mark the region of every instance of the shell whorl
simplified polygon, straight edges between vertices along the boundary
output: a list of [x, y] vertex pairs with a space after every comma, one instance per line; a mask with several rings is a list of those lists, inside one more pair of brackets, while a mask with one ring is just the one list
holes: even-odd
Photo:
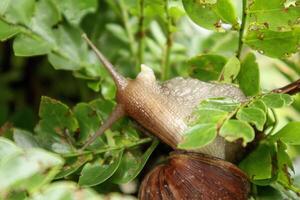
[[146, 200], [175, 200], [179, 199], [184, 200], [209, 200], [213, 199], [226, 200], [247, 200], [250, 189], [250, 184], [246, 175], [238, 168], [234, 165], [226, 161], [212, 157], [203, 154], [177, 151], [172, 153], [168, 161], [168, 163], [160, 165], [155, 168], [144, 178], [139, 191], [139, 199]]

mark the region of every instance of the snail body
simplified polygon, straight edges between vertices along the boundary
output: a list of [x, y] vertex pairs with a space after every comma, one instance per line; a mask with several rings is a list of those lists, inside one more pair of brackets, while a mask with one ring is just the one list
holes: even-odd
[[[194, 110], [201, 101], [208, 98], [219, 97], [228, 97], [237, 101], [243, 101], [247, 99], [238, 87], [228, 84], [207, 83], [196, 79], [188, 78], [174, 78], [163, 83], [157, 82], [153, 71], [148, 67], [142, 64], [141, 71], [135, 79], [128, 79], [116, 72], [113, 66], [91, 42], [84, 34], [85, 39], [95, 52], [102, 63], [112, 76], [117, 88], [116, 98], [117, 102], [115, 109], [99, 129], [88, 141], [83, 147], [83, 150], [116, 121], [123, 116], [128, 116], [135, 120], [144, 128], [159, 138], [164, 142], [176, 150], [179, 143], [183, 140], [185, 131], [188, 129], [187, 121], [191, 117]], [[227, 199], [246, 200], [249, 192], [249, 183], [245, 174], [234, 165], [227, 161], [234, 161], [236, 153], [242, 149], [240, 144], [226, 142], [224, 138], [217, 136], [215, 140], [210, 144], [193, 152], [187, 152], [177, 151], [171, 155], [167, 164], [158, 166], [151, 173], [147, 175], [140, 188], [140, 198], [143, 200], [152, 199], [156, 200], [179, 199], [218, 199], [223, 200]], [[180, 185], [180, 181], [185, 182], [185, 184]]]

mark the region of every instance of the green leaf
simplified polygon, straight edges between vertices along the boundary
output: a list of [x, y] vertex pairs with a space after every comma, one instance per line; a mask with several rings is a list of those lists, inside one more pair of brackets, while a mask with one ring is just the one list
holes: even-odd
[[0, 21], [0, 41], [4, 41], [12, 37], [18, 33], [19, 31], [19, 29], [17, 27], [13, 26], [10, 25], [1, 20]]
[[[1, 9], [2, 15], [4, 14], [5, 19], [11, 23], [18, 23], [26, 25], [30, 25], [29, 24], [34, 13], [35, 7], [35, 0], [11, 0], [6, 8], [7, 9]], [[4, 4], [6, 4], [5, 1]]]
[[182, 142], [180, 144], [179, 142], [178, 148], [183, 149], [198, 149], [210, 143], [216, 138], [217, 134], [216, 125], [212, 123], [208, 124], [198, 124], [192, 127], [187, 129], [184, 133], [184, 138]]
[[193, 114], [192, 120], [189, 124], [189, 125], [193, 125], [203, 123], [203, 124], [208, 123], [217, 123], [225, 119], [228, 114], [228, 112], [222, 110], [216, 109], [210, 108], [212, 109], [206, 108], [201, 108], [201, 105]]
[[78, 141], [81, 142], [85, 141], [88, 137], [92, 135], [98, 130], [100, 126], [102, 121], [101, 117], [97, 111], [90, 105], [86, 103], [79, 103], [73, 108], [74, 114], [76, 117], [79, 124], [80, 129], [80, 133]]
[[266, 182], [262, 185], [267, 185], [270, 183], [266, 180], [268, 180], [272, 181], [272, 178], [274, 175], [272, 163], [273, 158], [274, 154], [274, 147], [268, 145], [264, 143], [261, 143], [261, 144], [244, 159], [243, 159], [239, 165], [239, 166], [243, 171], [247, 173], [252, 182], [256, 183], [260, 183], [257, 181], [259, 181], [265, 180]]
[[268, 56], [277, 58], [281, 58], [289, 56], [293, 53], [294, 53], [298, 52], [298, 48], [300, 44], [300, 29], [296, 27], [293, 31], [281, 32], [277, 32], [268, 30], [248, 31], [244, 39], [245, 43], [249, 45], [252, 49], [258, 50], [259, 53], [264, 54]]
[[29, 36], [22, 34], [20, 35], [18, 35], [15, 39], [13, 45], [14, 52], [16, 56], [32, 56], [43, 55], [49, 53], [50, 53], [51, 50], [53, 46], [42, 38], [38, 36], [33, 35]]
[[277, 143], [277, 159], [278, 171], [277, 182], [278, 182], [284, 187], [287, 189], [291, 190], [298, 193], [300, 192], [300, 188], [294, 185], [293, 180], [290, 173], [289, 174], [289, 169], [293, 170], [293, 166], [291, 158], [289, 156], [286, 151], [287, 148], [285, 144], [279, 141]]
[[22, 148], [17, 147], [13, 142], [5, 138], [1, 137], [0, 138], [0, 166], [1, 164], [4, 160], [12, 155], [17, 154], [22, 152], [21, 149]]
[[240, 62], [238, 58], [235, 57], [237, 56], [232, 56], [227, 62], [223, 68], [221, 73], [219, 77], [219, 81], [221, 82], [228, 83], [232, 83], [236, 78], [239, 73], [240, 69]]
[[78, 123], [72, 111], [64, 104], [56, 100], [52, 99], [48, 97], [42, 97], [40, 106], [39, 115], [41, 119], [39, 123], [39, 138], [41, 142], [46, 143], [47, 147], [53, 149], [53, 143], [57, 143], [57, 145], [62, 145], [69, 149], [67, 142], [70, 137], [76, 131], [78, 127]]
[[[22, 153], [21, 152], [16, 155], [11, 156], [1, 163], [0, 168], [0, 191], [13, 189], [17, 190], [19, 188], [26, 188], [31, 190], [40, 186], [45, 183], [46, 180], [53, 176], [57, 173], [57, 169], [63, 165], [63, 161], [60, 157], [55, 154], [39, 149], [30, 149]], [[48, 174], [43, 175], [46, 171]]]
[[56, 5], [59, 7], [60, 11], [64, 14], [68, 21], [74, 24], [79, 24], [82, 18], [88, 13], [95, 12], [97, 8], [98, 2], [97, 0], [65, 0], [63, 1], [59, 0], [55, 0]]
[[45, 189], [33, 194], [32, 200], [78, 200], [78, 198], [81, 198], [85, 200], [100, 200], [104, 199], [100, 196], [94, 191], [89, 188], [81, 188], [75, 183], [71, 182], [67, 182], [59, 181], [61, 182], [57, 182], [53, 183], [47, 187]]
[[87, 67], [89, 63], [89, 56], [86, 44], [82, 39], [80, 33], [79, 29], [65, 23], [57, 28], [54, 32], [57, 48], [57, 50], [52, 52], [48, 55], [48, 59], [55, 69], [74, 70], [79, 70], [85, 66]]
[[269, 30], [276, 31], [290, 31], [299, 24], [297, 20], [299, 19], [300, 8], [297, 3], [287, 3], [287, 1], [275, 0], [270, 0], [266, 2], [258, 0], [256, 0], [251, 3], [249, 3], [247, 12], [248, 16], [248, 23], [250, 23], [249, 29], [257, 27], [265, 28]]
[[239, 83], [239, 86], [246, 96], [252, 96], [257, 95], [260, 91], [260, 78], [258, 65], [256, 62], [255, 54], [249, 53], [246, 57], [241, 64], [241, 67], [240, 72], [237, 78]]
[[295, 122], [290, 122], [281, 129], [274, 135], [271, 138], [271, 140], [279, 140], [279, 139], [285, 143], [291, 145], [300, 145], [300, 122], [293, 121]]
[[258, 130], [261, 131], [263, 130], [264, 125], [266, 122], [266, 115], [261, 109], [255, 108], [243, 108], [238, 111], [236, 116], [237, 118], [238, 119], [249, 123], [255, 125]]
[[237, 102], [231, 99], [225, 98], [212, 98], [210, 99], [209, 99], [202, 101], [198, 107], [198, 109], [208, 109], [219, 110], [227, 112], [231, 112], [235, 111], [240, 104], [240, 103]]
[[65, 160], [65, 164], [58, 174], [55, 177], [55, 179], [58, 179], [66, 177], [74, 173], [87, 162], [91, 160], [94, 157], [90, 154], [88, 155], [84, 155], [75, 157], [67, 158]]
[[229, 24], [234, 27], [232, 28], [237, 30], [238, 26], [237, 17], [233, 4], [231, 0], [208, 0], [200, 1], [182, 0], [183, 4], [186, 11], [188, 15], [194, 22], [203, 27], [209, 29], [219, 31], [225, 29], [221, 26], [224, 24]]
[[20, 147], [24, 149], [32, 148], [36, 148], [40, 146], [39, 145], [34, 137], [32, 133], [29, 132], [24, 130], [18, 129], [15, 128], [13, 132], [13, 138], [16, 144]]
[[131, 181], [141, 172], [150, 156], [157, 146], [159, 142], [157, 141], [159, 140], [153, 140], [151, 146], [147, 149], [145, 153], [143, 154], [138, 150], [133, 150], [135, 149], [125, 151], [124, 155], [123, 156], [119, 167], [110, 180], [114, 183], [118, 184], [122, 184], [127, 183]]
[[284, 94], [273, 93], [265, 95], [264, 95], [261, 100], [265, 103], [267, 107], [272, 108], [280, 108], [291, 104], [293, 101], [292, 97], [290, 95]]
[[265, 103], [261, 99], [257, 99], [259, 100], [256, 100], [249, 104], [248, 107], [254, 108], [261, 109], [264, 113], [267, 112], [267, 107]]
[[253, 129], [249, 124], [245, 122], [232, 119], [227, 121], [223, 124], [223, 125], [220, 130], [219, 135], [225, 138], [227, 141], [232, 142], [240, 138], [244, 139], [243, 140], [243, 144], [244, 146], [249, 142], [253, 141], [254, 137], [255, 137], [255, 133]]
[[205, 81], [216, 80], [218, 80], [219, 77], [224, 65], [226, 64], [226, 60], [224, 57], [217, 55], [202, 55], [191, 58], [188, 62], [189, 76]]
[[92, 163], [87, 163], [83, 168], [81, 174], [79, 178], [79, 185], [86, 186], [92, 186], [97, 185], [105, 181], [113, 175], [118, 168], [120, 164], [122, 159], [123, 151], [118, 151], [120, 152], [114, 152], [111, 159], [104, 159], [100, 158], [96, 160]]

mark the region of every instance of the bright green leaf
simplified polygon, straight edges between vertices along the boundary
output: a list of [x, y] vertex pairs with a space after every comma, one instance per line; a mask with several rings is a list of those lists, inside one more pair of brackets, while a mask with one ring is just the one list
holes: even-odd
[[264, 125], [266, 122], [266, 115], [261, 109], [255, 108], [243, 108], [238, 111], [236, 116], [237, 118], [238, 119], [249, 123], [255, 125], [258, 130], [261, 131], [263, 130]]
[[[29, 24], [34, 13], [35, 7], [35, 0], [11, 0], [9, 3], [8, 7], [5, 9], [4, 13], [5, 19], [11, 23], [18, 23], [26, 25], [30, 25]], [[4, 3], [5, 5], [5, 0]]]
[[236, 30], [238, 26], [237, 17], [233, 4], [231, 0], [224, 0], [204, 1], [200, 1], [182, 0], [183, 4], [186, 11], [189, 16], [194, 22], [203, 27], [208, 29], [220, 31], [220, 30], [224, 30], [223, 24], [230, 24]]
[[80, 188], [76, 183], [59, 181], [61, 182], [52, 183], [49, 187], [47, 187], [43, 190], [38, 192], [33, 195], [32, 200], [78, 200], [78, 198], [81, 198], [85, 200], [102, 200], [104, 199], [100, 196], [94, 191], [89, 188]]
[[192, 121], [188, 124], [191, 125], [203, 123], [217, 123], [223, 120], [228, 114], [229, 113], [223, 110], [213, 109], [204, 109], [200, 106], [193, 114]]
[[44, 39], [34, 35], [28, 36], [21, 34], [22, 35], [18, 35], [15, 39], [13, 45], [14, 52], [16, 56], [33, 56], [42, 55], [46, 54], [50, 52], [52, 48], [52, 45], [46, 41]]
[[13, 132], [13, 138], [16, 144], [20, 147], [25, 149], [30, 148], [35, 148], [39, 147], [39, 145], [35, 138], [34, 138], [33, 134], [29, 132], [24, 130], [18, 129], [15, 128]]
[[253, 30], [248, 31], [244, 39], [244, 42], [249, 45], [252, 49], [258, 50], [259, 53], [264, 54], [271, 57], [279, 58], [283, 58], [289, 56], [293, 53], [299, 52], [298, 48], [300, 44], [300, 28], [296, 28], [291, 31], [283, 32], [278, 32], [267, 30]]
[[[63, 165], [63, 161], [60, 157], [55, 154], [39, 149], [30, 149], [30, 150], [11, 156], [3, 162], [1, 163], [0, 168], [0, 191], [21, 188], [25, 188], [31, 189], [39, 186], [44, 183], [48, 176], [52, 176], [56, 174], [58, 169]], [[42, 174], [48, 171], [45, 175]], [[52, 170], [53, 172], [49, 171]]]
[[271, 94], [264, 95], [261, 100], [265, 103], [267, 107], [272, 108], [280, 108], [284, 106], [290, 105], [293, 101], [292, 97], [290, 95], [284, 94], [275, 93], [271, 93]]
[[249, 53], [246, 57], [241, 64], [241, 67], [240, 72], [237, 78], [239, 83], [239, 86], [246, 96], [252, 96], [257, 95], [260, 91], [260, 78], [258, 65], [256, 62], [255, 54]]
[[256, 100], [249, 104], [249, 107], [254, 108], [260, 109], [265, 113], [267, 111], [267, 107], [265, 103], [261, 99], [257, 99], [259, 100]]
[[184, 134], [184, 138], [182, 142], [178, 145], [178, 148], [183, 149], [198, 149], [208, 144], [214, 140], [216, 138], [217, 134], [216, 125], [212, 123], [208, 124], [198, 124], [192, 127], [187, 129]]
[[208, 109], [219, 110], [227, 112], [230, 112], [235, 111], [240, 104], [240, 103], [237, 102], [231, 99], [223, 98], [212, 98], [210, 99], [209, 99], [202, 101], [198, 107], [198, 109]]
[[21, 149], [18, 147], [11, 141], [5, 138], [1, 137], [0, 138], [0, 164], [1, 166], [1, 162], [7, 158], [12, 155], [17, 154], [21, 152]]
[[56, 6], [57, 4], [60, 10], [65, 16], [69, 22], [76, 24], [79, 24], [84, 15], [85, 15], [88, 13], [95, 12], [97, 8], [98, 2], [97, 0], [62, 0], [64, 1], [59, 0], [55, 0]]
[[14, 26], [12, 26], [4, 22], [5, 21], [0, 20], [0, 41], [4, 41], [10, 38], [19, 32], [19, 29]]
[[232, 83], [235, 79], [239, 73], [240, 69], [240, 63], [239, 59], [234, 56], [227, 61], [227, 62], [223, 68], [221, 73], [219, 77], [219, 81], [221, 82], [228, 83]]
[[295, 122], [290, 122], [276, 133], [272, 138], [272, 140], [277, 140], [279, 139], [285, 143], [291, 145], [300, 145], [300, 122], [299, 122], [293, 121]]
[[245, 122], [232, 119], [227, 121], [223, 124], [223, 125], [220, 130], [219, 135], [225, 138], [227, 141], [232, 142], [240, 138], [244, 139], [243, 140], [243, 144], [244, 146], [249, 142], [253, 141], [254, 137], [255, 137], [255, 133], [253, 129], [249, 124]]

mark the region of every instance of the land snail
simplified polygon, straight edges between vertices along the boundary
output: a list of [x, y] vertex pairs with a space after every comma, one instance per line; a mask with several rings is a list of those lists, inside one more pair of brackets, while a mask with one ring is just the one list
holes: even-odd
[[247, 99], [238, 87], [228, 84], [209, 83], [190, 78], [174, 78], [163, 83], [157, 82], [153, 71], [148, 67], [142, 64], [141, 71], [133, 81], [124, 77], [115, 70], [113, 66], [84, 34], [83, 37], [94, 51], [113, 79], [117, 88], [116, 100], [117, 104], [114, 110], [108, 118], [101, 126], [99, 130], [89, 139], [82, 149], [86, 148], [90, 144], [116, 121], [124, 116], [129, 116], [144, 128], [165, 143], [173, 148], [174, 152], [171, 153], [167, 164], [160, 165], [153, 169], [144, 179], [141, 184], [139, 194], [139, 199], [146, 200], [186, 200], [195, 199], [212, 200], [216, 199], [221, 200], [227, 200], [231, 199], [240, 200], [244, 200], [248, 199], [250, 184], [246, 175], [237, 167], [231, 163], [242, 148], [239, 143], [229, 143], [219, 136], [210, 144], [193, 152], [182, 151], [177, 149], [177, 145], [183, 140], [183, 134], [187, 128], [186, 120], [192, 113], [201, 100], [214, 97], [228, 97], [240, 101]]

